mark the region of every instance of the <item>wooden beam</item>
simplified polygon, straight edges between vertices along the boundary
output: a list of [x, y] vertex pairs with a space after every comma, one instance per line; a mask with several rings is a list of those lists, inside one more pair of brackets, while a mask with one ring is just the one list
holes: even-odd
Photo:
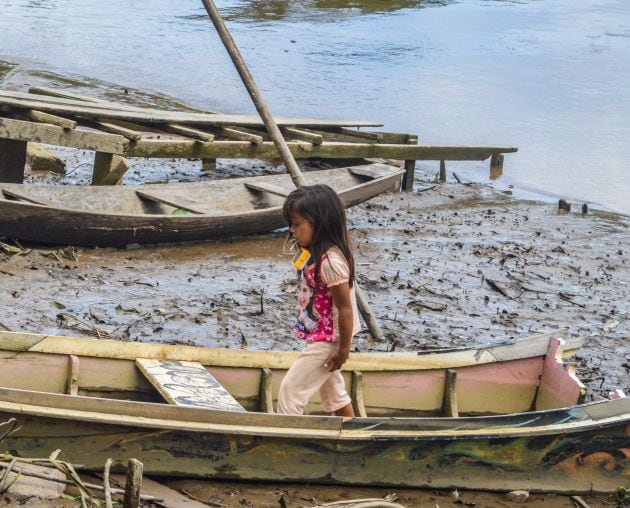
[[352, 374], [351, 393], [351, 397], [354, 411], [356, 416], [363, 417], [367, 417], [364, 401], [363, 386], [363, 376], [362, 372], [358, 371], [353, 371]]
[[123, 136], [77, 130], [78, 129], [69, 130], [53, 125], [41, 124], [6, 118], [0, 118], [0, 138], [6, 138], [18, 141], [31, 141], [60, 146], [65, 146], [88, 150], [92, 150], [122, 155], [125, 149], [127, 142]]
[[457, 371], [454, 369], [446, 369], [445, 374], [445, 384], [443, 402], [443, 415], [449, 417], [459, 417], [456, 389]]
[[74, 396], [78, 395], [79, 383], [79, 379], [80, 361], [78, 356], [74, 355], [68, 355], [68, 377], [66, 385], [66, 393]]
[[[508, 147], [426, 146], [418, 145], [349, 143], [325, 142], [321, 145], [309, 145], [309, 150], [305, 151], [303, 142], [288, 141], [287, 146], [297, 158], [311, 157], [328, 158], [375, 158], [409, 160], [483, 160], [495, 153], [509, 153], [516, 152], [518, 148]], [[264, 142], [258, 145], [245, 142], [231, 141], [215, 141], [211, 143], [202, 143], [191, 141], [167, 140], [142, 140], [126, 146], [125, 155], [129, 157], [184, 158], [254, 158], [271, 159], [280, 157], [272, 142]]]
[[7, 132], [2, 129], [2, 120], [0, 120], [0, 182], [11, 183], [23, 183], [27, 148], [27, 140], [1, 139], [10, 136], [6, 136]]
[[491, 180], [495, 180], [501, 177], [503, 173], [503, 168], [504, 156], [501, 154], [494, 154], [491, 156], [490, 167], [490, 173], [489, 177]]
[[260, 401], [260, 412], [269, 413], [274, 413], [273, 403], [272, 384], [272, 370], [268, 368], [262, 368], [261, 371], [261, 379], [259, 395]]
[[269, 183], [263, 182], [247, 182], [243, 185], [249, 189], [254, 191], [261, 192], [265, 192], [283, 197], [286, 197], [291, 191], [286, 190]]
[[114, 185], [119, 183], [129, 167], [129, 165], [126, 159], [115, 154], [105, 153], [97, 151], [95, 154], [95, 158], [91, 185]]
[[263, 137], [258, 135], [243, 131], [244, 130], [239, 130], [233, 127], [224, 127], [220, 126], [215, 129], [217, 134], [226, 138], [239, 141], [243, 141], [258, 145], [263, 144]]
[[215, 138], [214, 134], [196, 129], [195, 129], [177, 124], [166, 124], [160, 128], [166, 131], [174, 133], [179, 135], [189, 137], [201, 141], [208, 142], [212, 142]]
[[294, 138], [300, 140], [302, 140], [318, 145], [322, 144], [323, 140], [323, 135], [301, 129], [297, 129], [292, 127], [284, 127], [280, 129], [286, 137]]
[[143, 137], [141, 132], [124, 127], [109, 122], [93, 121], [89, 122], [95, 127], [106, 132], [120, 135], [128, 139], [134, 141], [138, 141]]
[[[105, 104], [51, 98], [44, 100], [33, 95], [28, 98], [12, 98], [0, 91], [0, 103], [12, 106], [21, 109], [35, 109], [55, 114], [56, 113], [75, 115], [98, 119], [112, 119], [152, 123], [176, 123], [200, 125], [241, 126], [262, 126], [262, 120], [256, 115], [215, 114], [168, 111], [147, 108], [127, 109], [117, 109]], [[381, 126], [377, 123], [360, 120], [323, 120], [311, 118], [295, 118], [280, 116], [274, 119], [280, 125], [285, 125], [309, 127], [326, 126]]]
[[416, 160], [404, 160], [404, 166], [405, 174], [403, 178], [402, 187], [405, 190], [413, 190], [413, 184], [415, 176], [415, 168]]
[[324, 127], [323, 130], [329, 131], [335, 133], [342, 134], [346, 136], [354, 137], [364, 139], [372, 140], [376, 142], [381, 142], [384, 136], [383, 133], [357, 130], [351, 129], [344, 127]]
[[446, 173], [446, 165], [444, 160], [440, 160], [439, 174], [438, 179], [439, 182], [446, 182], [447, 178]]
[[39, 111], [33, 110], [29, 110], [27, 114], [29, 120], [36, 122], [44, 123], [58, 126], [64, 129], [72, 129], [76, 128], [77, 123], [76, 121]]

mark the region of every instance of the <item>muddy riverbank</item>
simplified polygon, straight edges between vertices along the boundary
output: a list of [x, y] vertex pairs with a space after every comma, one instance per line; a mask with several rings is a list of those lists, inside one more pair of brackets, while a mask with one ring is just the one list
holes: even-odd
[[[348, 211], [356, 250], [358, 280], [365, 292], [387, 338], [387, 343], [373, 341], [365, 329], [354, 340], [355, 351], [410, 350], [475, 344], [563, 328], [586, 343], [578, 357], [578, 370], [593, 396], [618, 388], [628, 391], [630, 352], [628, 345], [630, 228], [628, 218], [596, 211], [559, 213], [555, 205], [517, 200], [483, 185], [417, 183], [415, 191], [383, 195]], [[288, 350], [300, 347], [290, 333], [296, 277], [289, 264], [290, 255], [284, 248], [284, 232], [225, 241], [161, 246], [130, 245], [127, 249], [55, 247], [0, 250], [0, 296], [4, 304], [0, 314], [0, 325], [7, 329], [56, 334], [91, 335], [126, 340], [192, 344], [219, 347]]]
[[[421, 172], [413, 192], [386, 194], [349, 210], [349, 221], [356, 249], [358, 279], [385, 334], [387, 342], [374, 342], [365, 329], [354, 339], [354, 351], [412, 351], [442, 347], [471, 345], [566, 327], [569, 336], [584, 338], [585, 345], [576, 357], [578, 373], [588, 386], [588, 400], [619, 387], [629, 393], [630, 352], [628, 331], [630, 272], [627, 259], [630, 248], [630, 219], [593, 210], [583, 216], [580, 203], [574, 203], [573, 212], [559, 213], [556, 205], [519, 200], [484, 185], [433, 184], [430, 174]], [[289, 255], [283, 247], [285, 233], [281, 232], [219, 242], [158, 246], [131, 245], [124, 249], [25, 246], [4, 238], [0, 255], [0, 327], [11, 330], [79, 336], [111, 337], [123, 340], [271, 350], [296, 350], [300, 345], [290, 334], [296, 286]], [[346, 498], [380, 497], [397, 491], [402, 505], [455, 506], [450, 493], [332, 488], [314, 491], [294, 486], [284, 488], [287, 506], [308, 506], [311, 497], [323, 502]], [[283, 487], [207, 482], [179, 485], [199, 498], [229, 506], [278, 506]], [[544, 496], [530, 499], [529, 506], [574, 506], [568, 497]], [[510, 506], [503, 493], [462, 500], [482, 506]], [[189, 174], [197, 163], [187, 161], [181, 174]]]

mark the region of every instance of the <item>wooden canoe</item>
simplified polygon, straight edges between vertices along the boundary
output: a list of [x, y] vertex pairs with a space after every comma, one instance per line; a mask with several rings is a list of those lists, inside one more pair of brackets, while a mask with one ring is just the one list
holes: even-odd
[[[316, 399], [303, 417], [272, 414], [279, 383], [297, 353], [217, 349], [0, 332], [0, 422], [16, 418], [20, 428], [1, 442], [1, 447], [21, 456], [42, 457], [61, 447], [66, 459], [99, 470], [110, 456], [120, 468], [132, 457], [141, 460], [147, 474], [217, 478], [422, 487], [572, 492], [611, 491], [630, 484], [630, 398], [580, 405], [585, 389], [563, 360], [563, 340], [552, 334], [468, 349], [429, 353], [354, 353], [342, 371], [352, 392], [357, 418], [347, 419], [323, 415]], [[203, 396], [202, 382], [189, 373], [182, 376], [178, 369], [199, 368], [214, 380], [213, 390], [222, 390], [231, 402], [191, 400]], [[179, 365], [164, 379], [152, 367]]]
[[[134, 243], [145, 244], [199, 240], [266, 232], [284, 226], [281, 209], [284, 198], [294, 187], [288, 174], [275, 175], [186, 183], [109, 186], [60, 186], [0, 183], [0, 236], [45, 243], [81, 245], [118, 246]], [[304, 176], [308, 184], [326, 183], [337, 191], [347, 206], [353, 206], [388, 190], [399, 189], [403, 170], [389, 165], [375, 164], [306, 172]]]

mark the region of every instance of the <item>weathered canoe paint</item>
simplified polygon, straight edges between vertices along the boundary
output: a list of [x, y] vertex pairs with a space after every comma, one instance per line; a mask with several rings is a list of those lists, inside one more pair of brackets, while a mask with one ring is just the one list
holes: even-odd
[[[288, 174], [282, 174], [202, 182], [114, 186], [56, 186], [0, 183], [0, 197], [16, 196], [23, 199], [0, 199], [0, 235], [36, 242], [61, 244], [115, 246], [133, 243], [153, 243], [201, 240], [271, 231], [284, 225], [281, 210], [284, 198], [270, 193], [254, 191], [246, 187], [246, 183], [265, 182], [290, 192], [294, 187]], [[303, 174], [308, 184], [325, 183], [336, 189], [348, 208], [386, 191], [399, 189], [403, 169], [383, 164], [370, 164], [361, 167], [370, 171], [373, 177], [353, 173], [353, 167], [307, 172]], [[194, 202], [196, 210], [208, 210], [204, 214], [173, 215], [178, 199], [183, 203], [182, 208], [189, 209]], [[173, 205], [141, 198], [136, 191], [162, 197]]]
[[[0, 389], [0, 422], [13, 416], [19, 420], [20, 430], [1, 444], [25, 456], [41, 456], [59, 447], [70, 460], [100, 470], [108, 456], [116, 459], [119, 469], [132, 456], [143, 462], [145, 471], [154, 474], [250, 479], [451, 488], [514, 489], [572, 492], [611, 491], [630, 482], [630, 399], [574, 406], [583, 388], [570, 369], [556, 368], [562, 356], [562, 341], [547, 334], [500, 345], [425, 355], [406, 353], [353, 355], [343, 374], [362, 368], [367, 417], [350, 419], [322, 416], [286, 416], [256, 412], [264, 368], [272, 370], [275, 388], [294, 355], [290, 353], [225, 350], [96, 340], [0, 332], [0, 365], [3, 383], [11, 386]], [[139, 400], [159, 400], [159, 395], [138, 372], [133, 361], [137, 356], [198, 361], [250, 412], [242, 413], [82, 396], [110, 389], [116, 397]], [[461, 418], [420, 417], [439, 409], [446, 367], [457, 369], [457, 389]], [[559, 400], [565, 408], [490, 416], [470, 416], [485, 411], [511, 410], [512, 398], [531, 409], [543, 396], [547, 405]], [[79, 396], [62, 395], [67, 383], [69, 354], [79, 358]], [[536, 389], [537, 377], [554, 393], [551, 398]], [[42, 391], [45, 383], [31, 378], [35, 361], [38, 377], [48, 379], [50, 386]], [[554, 390], [553, 382], [572, 386], [571, 390]], [[418, 403], [427, 391], [434, 392], [428, 403]], [[37, 384], [41, 391], [32, 391], [29, 385]]]

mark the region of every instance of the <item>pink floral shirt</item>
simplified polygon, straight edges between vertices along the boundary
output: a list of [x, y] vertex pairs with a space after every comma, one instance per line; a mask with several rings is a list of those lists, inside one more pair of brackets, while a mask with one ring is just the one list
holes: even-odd
[[[315, 287], [315, 269], [314, 265], [307, 266], [302, 272], [298, 296], [297, 317], [294, 332], [297, 337], [306, 340], [332, 342], [338, 340], [339, 336], [337, 311], [333, 304], [333, 300], [330, 287], [349, 281], [349, 266], [341, 252], [334, 248], [327, 251], [320, 263], [320, 278], [319, 285]], [[354, 287], [350, 288], [353, 313], [353, 336], [360, 330]]]

